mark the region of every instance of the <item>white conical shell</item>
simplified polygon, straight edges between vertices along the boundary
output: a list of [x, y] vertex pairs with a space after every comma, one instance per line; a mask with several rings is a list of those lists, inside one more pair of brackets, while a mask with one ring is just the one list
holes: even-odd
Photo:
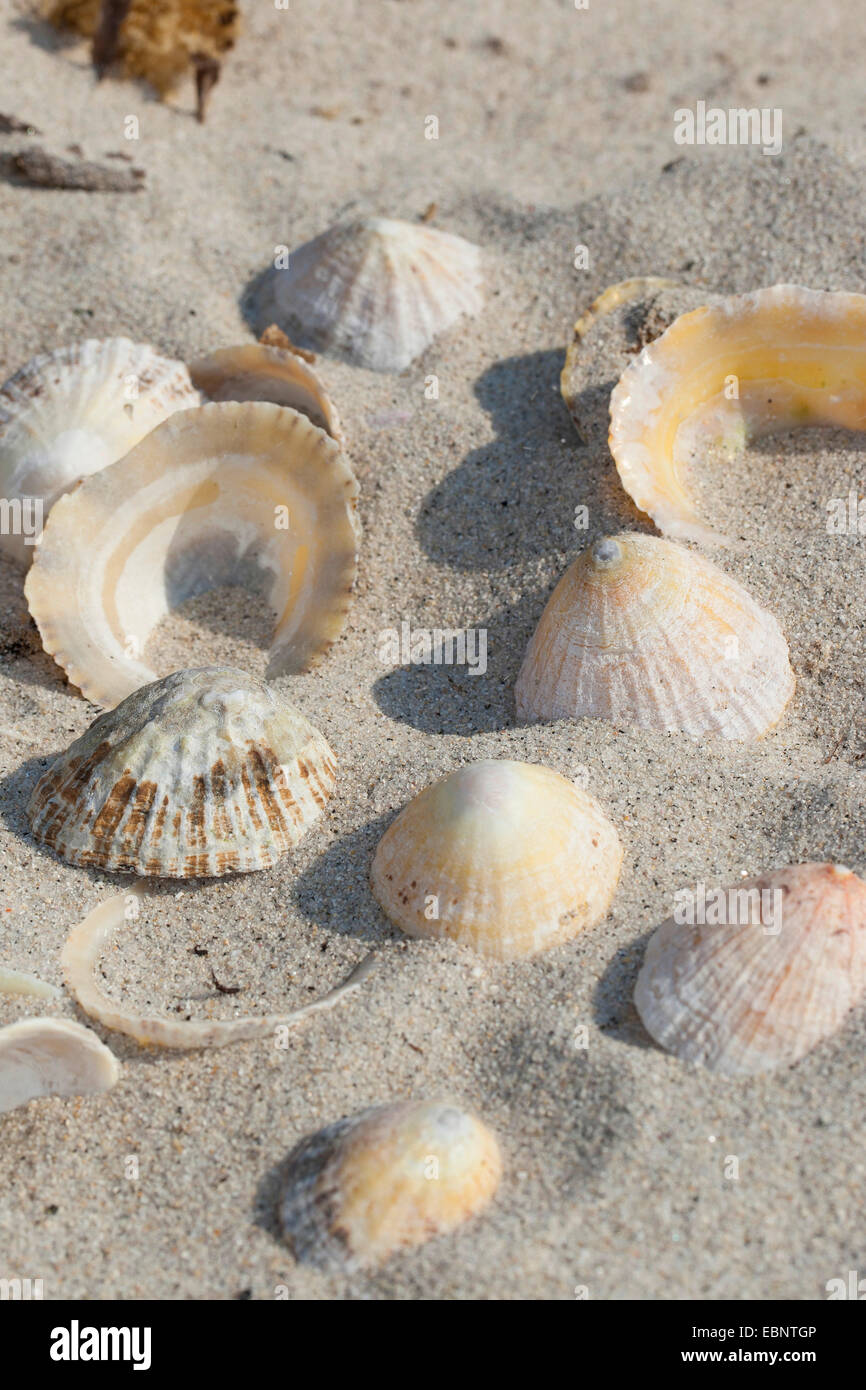
[[317, 373], [301, 356], [289, 350], [259, 343], [250, 343], [215, 351], [190, 363], [189, 369], [192, 382], [212, 401], [267, 401], [292, 408], [307, 416], [316, 426], [324, 430], [339, 443], [343, 442], [338, 413]]
[[357, 481], [335, 442], [297, 411], [269, 403], [215, 403], [180, 413], [154, 431], [120, 462], [87, 480], [54, 507], [24, 590], [46, 648], [88, 699], [109, 708], [157, 676], [140, 658], [150, 633], [165, 613], [186, 599], [220, 585], [241, 584], [257, 590], [263, 581], [277, 619], [267, 674], [272, 676], [308, 668], [343, 630], [356, 571], [359, 530], [356, 517]]
[[69, 1097], [101, 1092], [112, 1087], [120, 1075], [120, 1065], [115, 1057], [91, 1030], [72, 1021], [44, 1018], [29, 1018], [0, 1028], [0, 1112], [7, 1111], [35, 1099], [48, 1096]]
[[[33, 359], [4, 384], [0, 392], [0, 497], [10, 506], [32, 498], [41, 503], [43, 525], [55, 500], [83, 478], [117, 461], [154, 428], [174, 412], [199, 405], [201, 399], [183, 363], [160, 356], [152, 347], [122, 338], [84, 341]], [[6, 526], [0, 530], [0, 549], [27, 566], [33, 558], [33, 544]]]
[[482, 307], [480, 249], [460, 237], [419, 224], [380, 218], [368, 218], [335, 226], [290, 253], [288, 268], [273, 270], [268, 287], [275, 317], [282, 329], [298, 329], [311, 346], [343, 357], [354, 364], [380, 371], [399, 371], [421, 354], [436, 336], [451, 327], [463, 315], [477, 315]]
[[335, 757], [323, 736], [292, 706], [267, 685], [234, 668], [204, 668], [177, 672], [132, 694], [115, 709], [102, 715], [59, 757], [38, 782], [27, 809], [34, 837], [74, 864], [150, 876], [201, 877], [270, 867], [320, 814], [334, 785]]
[[783, 284], [720, 300], [682, 315], [630, 363], [610, 396], [610, 446], [624, 488], [665, 534], [720, 545], [728, 542], [699, 511], [685, 474], [688, 466], [697, 461], [710, 441], [722, 439], [741, 445], [757, 435], [808, 423], [862, 430], [866, 419], [866, 295], [819, 291]]
[[497, 1189], [501, 1173], [501, 1157], [495, 1136], [477, 1117], [446, 1101], [420, 1101], [372, 1108], [333, 1124], [302, 1142], [290, 1156], [281, 1208], [282, 1227], [297, 1259], [329, 1272], [350, 1272], [377, 1266], [394, 1253], [453, 1230], [488, 1204]]
[[635, 1003], [648, 1033], [664, 1048], [679, 1057], [721, 1073], [756, 1073], [793, 1063], [838, 1029], [866, 990], [866, 884], [848, 869], [826, 863], [791, 866], [737, 883], [711, 909], [708, 889], [703, 916], [713, 923], [693, 926], [670, 918], [653, 932], [635, 990]]
[[382, 837], [372, 865], [372, 890], [389, 918], [412, 937], [451, 938], [485, 955], [506, 959], [528, 956], [565, 942], [605, 917], [617, 884], [623, 853], [616, 830], [593, 798], [550, 768], [503, 760], [485, 760], [466, 766], [426, 788], [405, 807]]
[[516, 685], [516, 708], [521, 721], [594, 717], [643, 728], [683, 732], [694, 737], [711, 734], [734, 740], [756, 739], [778, 721], [796, 686], [785, 640], [775, 617], [760, 607], [742, 586], [700, 555], [654, 536], [627, 533], [598, 541], [581, 554], [559, 582], [547, 604], [526, 654]]

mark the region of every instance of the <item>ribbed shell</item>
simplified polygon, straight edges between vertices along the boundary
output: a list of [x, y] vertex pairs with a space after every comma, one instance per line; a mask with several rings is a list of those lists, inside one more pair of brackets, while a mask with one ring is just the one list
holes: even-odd
[[462, 238], [421, 225], [391, 219], [369, 218], [335, 226], [290, 253], [288, 268], [274, 270], [268, 282], [274, 316], [282, 329], [299, 330], [310, 346], [338, 355], [357, 365], [380, 371], [399, 371], [422, 353], [435, 337], [452, 326], [464, 314], [475, 316], [482, 308], [480, 249]]
[[529, 956], [567, 941], [605, 916], [617, 885], [623, 852], [615, 829], [593, 798], [551, 769], [519, 762], [487, 760], [468, 765], [426, 788], [407, 805], [381, 838], [370, 873], [373, 892], [389, 918], [412, 937], [451, 938], [485, 955], [506, 959]]
[[[826, 425], [862, 430], [866, 416], [866, 295], [819, 291], [783, 284], [714, 302], [681, 315], [629, 364], [612, 394], [610, 404], [610, 447], [625, 490], [667, 535], [714, 544], [728, 543], [709, 518], [701, 516], [686, 480], [686, 468], [712, 439], [733, 439], [740, 445], [757, 435], [805, 424]], [[737, 398], [727, 398], [726, 385], [736, 378]]]
[[324, 653], [344, 628], [357, 566], [359, 531], [356, 515], [357, 481], [335, 442], [297, 411], [265, 402], [225, 403], [184, 411], [155, 430], [116, 466], [88, 479], [55, 506], [24, 589], [46, 649], [89, 700], [109, 708], [156, 676], [141, 658], [151, 631], [165, 613], [190, 597], [222, 585], [239, 584], [259, 592], [263, 581], [276, 622], [267, 675], [272, 676], [307, 669]]
[[695, 737], [710, 734], [733, 740], [756, 739], [779, 720], [795, 689], [787, 645], [776, 618], [760, 607], [743, 587], [703, 557], [673, 543], [648, 535], [627, 533], [599, 541], [582, 553], [561, 578], [546, 606], [527, 651], [516, 685], [517, 716], [523, 721], [592, 717], [659, 731], [679, 731]]
[[372, 1108], [333, 1124], [302, 1142], [290, 1155], [281, 1207], [282, 1227], [297, 1259], [329, 1272], [349, 1273], [381, 1264], [393, 1253], [453, 1230], [488, 1204], [495, 1192], [501, 1175], [501, 1157], [495, 1136], [477, 1117], [446, 1101], [420, 1101]]
[[342, 434], [337, 411], [318, 375], [302, 357], [288, 350], [259, 343], [252, 343], [215, 351], [191, 363], [189, 369], [193, 383], [213, 401], [267, 401], [294, 408], [341, 444]]
[[635, 1003], [646, 1028], [659, 1045], [679, 1057], [721, 1073], [750, 1074], [791, 1064], [836, 1031], [866, 991], [866, 884], [848, 869], [825, 863], [792, 866], [737, 883], [728, 893], [752, 890], [781, 891], [781, 929], [775, 934], [764, 925], [748, 923], [747, 912], [738, 913], [739, 925], [686, 925], [669, 918], [652, 934], [635, 990]]
[[112, 1053], [91, 1030], [77, 1023], [63, 1019], [29, 1018], [0, 1028], [0, 1112], [8, 1111], [34, 1099], [50, 1096], [80, 1096], [107, 1090], [115, 1084], [120, 1074], [120, 1065]]
[[[172, 413], [201, 404], [184, 363], [161, 357], [152, 347], [122, 338], [102, 340], [90, 339], [32, 359], [0, 388], [0, 496], [10, 501], [36, 497], [42, 500], [44, 522], [54, 501], [83, 478], [114, 463]], [[20, 535], [0, 533], [0, 549], [23, 564], [30, 564], [34, 550]]]
[[34, 790], [28, 809], [33, 835], [71, 863], [150, 876], [200, 877], [267, 868], [295, 843], [320, 814], [333, 788], [336, 758], [322, 735], [295, 709], [263, 683], [236, 669], [215, 667], [177, 672], [132, 694], [115, 709], [100, 716], [45, 773]]

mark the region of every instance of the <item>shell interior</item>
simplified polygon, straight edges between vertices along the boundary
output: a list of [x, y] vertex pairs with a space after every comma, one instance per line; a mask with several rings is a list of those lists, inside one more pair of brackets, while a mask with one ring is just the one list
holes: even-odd
[[61, 1019], [29, 1018], [0, 1028], [0, 1112], [5, 1112], [39, 1098], [48, 1096], [69, 1097], [101, 1092], [115, 1085], [120, 1073], [120, 1063], [91, 1030], [77, 1023]]
[[342, 443], [342, 434], [337, 411], [317, 373], [296, 353], [275, 346], [253, 343], [216, 351], [191, 363], [189, 368], [192, 381], [211, 401], [267, 401], [292, 408], [305, 415], [338, 442]]

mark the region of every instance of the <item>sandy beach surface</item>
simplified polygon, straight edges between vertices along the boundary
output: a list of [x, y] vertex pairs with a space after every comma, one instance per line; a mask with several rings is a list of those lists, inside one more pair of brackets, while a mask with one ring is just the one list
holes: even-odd
[[[830, 859], [866, 873], [866, 718], [863, 706], [865, 538], [826, 534], [827, 500], [865, 490], [860, 438], [830, 429], [772, 436], [726, 467], [710, 461], [700, 487], [719, 527], [745, 543], [715, 558], [778, 617], [789, 642], [798, 691], [780, 726], [755, 745], [729, 745], [587, 721], [516, 727], [512, 685], [551, 586], [588, 537], [573, 526], [577, 506], [589, 508], [589, 535], [652, 527], [622, 490], [606, 444], [607, 398], [634, 345], [599, 331], [587, 369], [582, 441], [562, 403], [558, 379], [574, 320], [609, 282], [659, 274], [723, 294], [785, 281], [866, 292], [863, 219], [862, 8], [854, 1], [707, 4], [488, 0], [293, 0], [288, 11], [246, 0], [244, 33], [200, 127], [188, 84], [166, 105], [132, 83], [94, 83], [85, 45], [62, 41], [22, 5], [2, 0], [2, 110], [41, 129], [43, 136], [0, 135], [0, 155], [35, 142], [61, 155], [73, 144], [94, 160], [130, 148], [147, 181], [139, 194], [46, 191], [0, 182], [0, 377], [59, 344], [122, 333], [182, 359], [255, 337], [250, 291], [280, 244], [294, 247], [350, 212], [421, 217], [484, 247], [486, 306], [395, 377], [320, 358], [360, 484], [364, 537], [349, 627], [317, 670], [277, 682], [337, 750], [340, 778], [325, 817], [275, 869], [233, 880], [154, 884], [142, 917], [102, 958], [104, 988], [136, 1007], [176, 1017], [228, 1017], [301, 1005], [333, 986], [373, 948], [378, 960], [361, 992], [294, 1032], [285, 1051], [263, 1041], [205, 1053], [156, 1052], [101, 1031], [124, 1065], [115, 1090], [90, 1099], [37, 1101], [0, 1119], [0, 1277], [43, 1278], [46, 1298], [539, 1299], [824, 1299], [827, 1281], [866, 1266], [863, 1209], [866, 1010], [794, 1067], [757, 1078], [727, 1078], [686, 1066], [653, 1045], [631, 1002], [646, 940], [684, 886], [725, 884], [787, 862]], [[528, 962], [500, 966], [452, 945], [410, 941], [387, 922], [368, 890], [370, 856], [395, 811], [430, 781], [469, 761], [494, 756], [539, 762], [587, 782], [625, 842], [623, 878], [608, 919], [569, 944]], [[484, 1216], [365, 1275], [327, 1276], [295, 1262], [280, 1236], [275, 1210], [287, 1152], [307, 1133], [373, 1103], [446, 1095], [475, 1109], [501, 1137], [506, 1175]], [[59, 984], [61, 943], [83, 913], [130, 880], [70, 867], [31, 840], [24, 808], [39, 774], [97, 715], [44, 653], [26, 608], [20, 571], [0, 560], [0, 961]], [[190, 602], [161, 625], [147, 653], [157, 671], [227, 662], [263, 674], [271, 618], [248, 594], [214, 593]], [[675, 145], [673, 111], [697, 102], [782, 110], [783, 152]], [[488, 670], [382, 664], [380, 635], [406, 619], [415, 627], [485, 629]], [[44, 1005], [0, 996], [0, 1024], [37, 1011], [79, 1019], [71, 998]], [[124, 140], [127, 115], [139, 116], [140, 140]], [[424, 139], [427, 116], [438, 116], [439, 140]]]

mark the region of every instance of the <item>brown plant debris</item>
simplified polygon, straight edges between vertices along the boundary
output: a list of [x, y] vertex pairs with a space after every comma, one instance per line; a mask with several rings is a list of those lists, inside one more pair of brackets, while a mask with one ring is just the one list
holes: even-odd
[[16, 117], [0, 113], [0, 134], [27, 134], [31, 136], [41, 135], [41, 131], [29, 122], [23, 121]]
[[118, 169], [83, 160], [71, 160], [59, 158], [37, 147], [29, 147], [5, 157], [10, 174], [33, 185], [46, 188], [95, 192], [138, 192], [143, 186], [146, 171], [135, 167]]
[[275, 324], [270, 324], [262, 333], [259, 340], [262, 345], [288, 350], [309, 363], [314, 363], [316, 359], [316, 353], [298, 346]]

